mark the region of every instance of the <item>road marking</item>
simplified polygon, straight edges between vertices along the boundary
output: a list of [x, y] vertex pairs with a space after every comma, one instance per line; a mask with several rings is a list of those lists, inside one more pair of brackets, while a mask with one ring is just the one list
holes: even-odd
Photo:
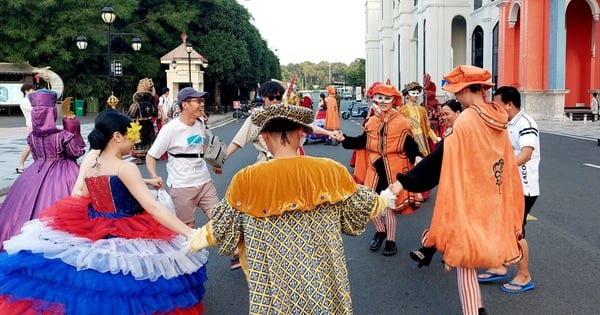
[[584, 163], [583, 165], [595, 168], [599, 168], [600, 170], [600, 166], [598, 165], [591, 164], [587, 163]]

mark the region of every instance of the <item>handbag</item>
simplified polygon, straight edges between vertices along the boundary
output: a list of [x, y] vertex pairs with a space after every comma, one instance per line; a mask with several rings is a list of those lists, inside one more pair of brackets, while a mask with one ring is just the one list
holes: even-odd
[[174, 214], [176, 214], [175, 207], [171, 197], [170, 196], [164, 189], [160, 189], [156, 190], [151, 190], [152, 193], [155, 198], [158, 202], [164, 206]]
[[215, 135], [207, 128], [206, 130], [207, 136], [206, 134], [205, 150], [203, 158], [208, 164], [214, 167], [218, 168], [222, 168], [224, 164], [226, 157], [226, 148], [225, 144], [221, 141], [219, 137]]

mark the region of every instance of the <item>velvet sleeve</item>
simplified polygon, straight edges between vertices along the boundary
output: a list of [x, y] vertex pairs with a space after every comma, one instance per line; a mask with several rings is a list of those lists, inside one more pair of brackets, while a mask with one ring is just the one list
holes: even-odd
[[433, 152], [424, 158], [410, 170], [404, 174], [397, 174], [396, 178], [408, 192], [422, 192], [430, 190], [439, 184], [443, 154], [443, 145], [444, 141], [442, 140], [436, 147]]
[[344, 149], [362, 149], [366, 147], [366, 143], [367, 137], [365, 132], [362, 133], [362, 134], [356, 137], [351, 137], [344, 134], [344, 139], [341, 143]]

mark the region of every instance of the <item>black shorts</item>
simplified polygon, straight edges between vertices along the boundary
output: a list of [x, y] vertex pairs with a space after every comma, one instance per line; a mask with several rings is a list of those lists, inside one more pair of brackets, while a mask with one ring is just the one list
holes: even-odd
[[525, 238], [525, 227], [527, 219], [527, 217], [536, 201], [536, 200], [538, 196], [524, 196], [524, 205], [525, 205], [524, 209], [523, 226], [522, 230], [523, 238]]

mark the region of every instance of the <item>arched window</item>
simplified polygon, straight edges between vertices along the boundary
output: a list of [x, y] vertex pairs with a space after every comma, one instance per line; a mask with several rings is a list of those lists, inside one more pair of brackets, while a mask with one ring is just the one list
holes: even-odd
[[474, 0], [474, 10], [476, 10], [482, 7], [482, 0]]
[[472, 35], [472, 60], [471, 64], [475, 66], [483, 68], [484, 41], [484, 36], [483, 29], [479, 26], [477, 26], [474, 31]]

